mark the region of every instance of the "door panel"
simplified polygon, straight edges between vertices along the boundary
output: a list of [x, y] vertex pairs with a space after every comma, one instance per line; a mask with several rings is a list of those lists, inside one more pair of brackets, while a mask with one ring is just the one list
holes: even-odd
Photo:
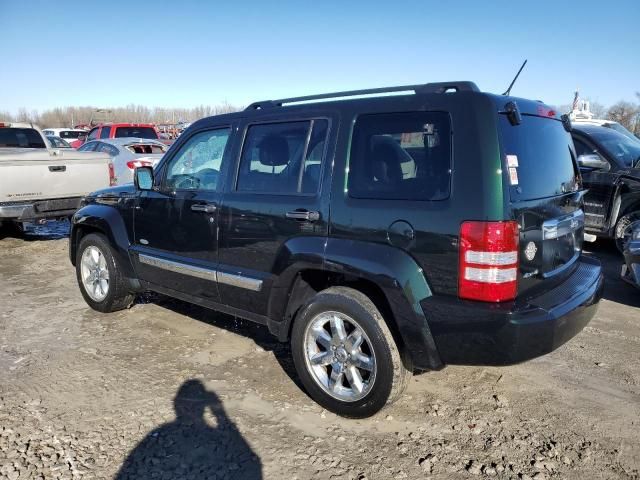
[[231, 181], [229, 191], [225, 196], [220, 214], [219, 289], [222, 302], [231, 306], [263, 315], [267, 315], [268, 301], [278, 260], [286, 256], [288, 239], [301, 236], [313, 236], [326, 237], [328, 230], [328, 193], [324, 196], [319, 192], [323, 171], [331, 142], [328, 138], [330, 120], [326, 118], [246, 125], [246, 135], [239, 162], [237, 181]]
[[141, 192], [134, 217], [135, 241], [133, 258], [139, 277], [147, 282], [180, 292], [201, 297], [211, 301], [219, 301], [219, 296], [216, 284], [216, 274], [218, 234], [218, 209], [222, 195], [222, 166], [227, 154], [231, 131], [230, 127], [219, 127], [196, 132], [186, 139], [171, 158], [157, 172], [162, 178], [157, 181], [157, 190]]
[[[614, 182], [616, 174], [612, 173], [615, 167], [613, 163], [610, 171], [595, 170], [586, 168], [580, 168], [584, 188], [588, 190], [584, 198], [585, 229], [592, 232], [599, 233], [605, 233], [607, 229], [608, 221], [614, 189]], [[573, 135], [573, 139], [577, 156], [592, 154], [597, 154], [604, 160], [608, 160], [598, 153], [596, 146], [584, 138]]]

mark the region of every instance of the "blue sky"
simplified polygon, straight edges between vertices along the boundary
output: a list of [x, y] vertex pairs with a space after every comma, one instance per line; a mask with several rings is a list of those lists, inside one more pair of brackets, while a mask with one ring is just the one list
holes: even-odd
[[62, 1], [0, 0], [0, 53], [1, 64], [0, 110], [14, 112], [22, 106], [29, 110], [71, 105], [109, 107], [135, 103], [149, 106], [182, 107], [227, 102], [241, 106], [255, 100], [350, 89], [451, 80], [474, 80], [482, 90], [502, 93], [525, 58], [529, 61], [513, 91], [514, 95], [539, 99], [551, 104], [570, 103], [576, 86], [583, 96], [607, 105], [622, 99], [636, 101], [635, 92], [640, 90], [640, 52], [639, 48], [640, 0], [576, 2], [540, 1], [530, 8], [522, 2], [485, 1], [469, 2], [323, 0], [314, 2], [220, 1]]

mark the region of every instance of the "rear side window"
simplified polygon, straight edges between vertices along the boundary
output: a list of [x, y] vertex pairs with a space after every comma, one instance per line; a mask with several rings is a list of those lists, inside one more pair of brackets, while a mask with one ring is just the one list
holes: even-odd
[[111, 127], [109, 126], [105, 127], [102, 127], [101, 131], [100, 132], [100, 138], [109, 138], [111, 131]]
[[286, 194], [315, 194], [319, 185], [322, 159], [324, 152], [329, 122], [325, 118], [316, 120], [252, 125], [248, 128], [241, 158], [237, 187], [238, 191], [261, 193]]
[[115, 133], [115, 138], [128, 137], [144, 138], [153, 139], [157, 139], [158, 136], [154, 128], [150, 127], [117, 127]]
[[510, 186], [511, 198], [515, 200], [530, 200], [559, 195], [577, 190], [579, 185], [576, 165], [573, 158], [574, 152], [572, 137], [564, 128], [561, 122], [557, 120], [529, 115], [522, 115], [522, 123], [518, 125], [511, 125], [506, 115], [500, 114], [499, 119], [504, 165], [503, 171]]
[[451, 163], [451, 128], [448, 114], [441, 112], [412, 112], [406, 113], [363, 115], [358, 118], [354, 127], [349, 165], [348, 188], [349, 196], [356, 198], [402, 200], [442, 200], [448, 198], [450, 193]]
[[37, 130], [29, 128], [0, 128], [0, 147], [31, 148], [46, 148], [45, 142]]

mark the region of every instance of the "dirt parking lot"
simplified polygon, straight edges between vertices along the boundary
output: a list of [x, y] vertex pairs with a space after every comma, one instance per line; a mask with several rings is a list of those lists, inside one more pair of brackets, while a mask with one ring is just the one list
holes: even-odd
[[131, 309], [105, 316], [89, 309], [81, 297], [67, 254], [64, 226], [27, 233], [26, 238], [0, 237], [0, 478], [13, 480], [26, 478], [117, 479], [393, 479], [490, 477], [521, 479], [583, 479], [640, 478], [640, 293], [618, 279], [621, 261], [610, 244], [596, 245], [592, 252], [603, 260], [607, 276], [606, 294], [596, 318], [577, 338], [550, 355], [518, 366], [496, 368], [451, 366], [443, 370], [416, 375], [402, 400], [368, 420], [346, 420], [319, 409], [299, 388], [286, 345], [277, 344], [265, 328], [160, 296], [146, 296]]

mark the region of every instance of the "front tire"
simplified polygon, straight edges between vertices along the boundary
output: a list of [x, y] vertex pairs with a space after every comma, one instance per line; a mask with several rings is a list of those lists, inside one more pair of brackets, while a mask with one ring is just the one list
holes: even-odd
[[370, 416], [398, 398], [406, 387], [412, 372], [409, 360], [404, 358], [378, 309], [366, 295], [354, 289], [343, 287], [332, 287], [317, 294], [301, 309], [294, 322], [291, 338], [293, 360], [302, 383], [309, 395], [319, 404], [328, 410], [345, 417], [362, 418]]
[[117, 311], [128, 307], [132, 304], [135, 297], [126, 287], [126, 282], [116, 259], [113, 255], [108, 240], [101, 234], [92, 233], [82, 238], [76, 256], [76, 276], [83, 298], [92, 309], [105, 313]]

